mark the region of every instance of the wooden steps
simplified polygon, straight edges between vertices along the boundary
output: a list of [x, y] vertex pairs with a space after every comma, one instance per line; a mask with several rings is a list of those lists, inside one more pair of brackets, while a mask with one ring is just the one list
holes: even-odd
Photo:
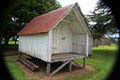
[[39, 69], [39, 67], [33, 63], [26, 59], [22, 58], [18, 58], [18, 62], [19, 61], [25, 65], [27, 67], [33, 71], [38, 71]]

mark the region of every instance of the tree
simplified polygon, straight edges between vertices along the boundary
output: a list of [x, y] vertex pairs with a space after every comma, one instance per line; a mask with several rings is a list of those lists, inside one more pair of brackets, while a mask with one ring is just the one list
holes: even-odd
[[117, 26], [114, 19], [114, 16], [113, 16], [111, 11], [109, 7], [105, 5], [105, 4], [102, 0], [98, 0], [100, 1], [98, 2], [96, 8], [94, 10], [91, 15], [87, 15], [87, 16], [90, 22], [91, 21], [95, 24], [90, 24], [90, 26], [92, 30], [93, 34], [93, 38], [96, 39], [98, 39], [102, 37], [106, 34], [113, 34], [118, 33]]
[[8, 45], [8, 42], [10, 38], [16, 36], [16, 35], [26, 24], [27, 23], [33, 18], [36, 16], [37, 16], [50, 11], [58, 8], [62, 6], [55, 0], [19, 0], [18, 3], [16, 3], [14, 7], [7, 16], [7, 19], [5, 23], [4, 24], [4, 28], [1, 30], [2, 32], [1, 36], [5, 39], [5, 45]]

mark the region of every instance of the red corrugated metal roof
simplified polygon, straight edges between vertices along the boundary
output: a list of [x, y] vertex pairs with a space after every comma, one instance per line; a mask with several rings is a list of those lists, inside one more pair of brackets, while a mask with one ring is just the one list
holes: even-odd
[[71, 10], [74, 5], [68, 5], [68, 6], [54, 10], [50, 12], [44, 14], [36, 17], [31, 20], [28, 24], [29, 25], [27, 25], [17, 34], [20, 35], [35, 34], [44, 32], [48, 32], [53, 26], [54, 28], [54, 26], [58, 21], [59, 23], [59, 19], [60, 20]]

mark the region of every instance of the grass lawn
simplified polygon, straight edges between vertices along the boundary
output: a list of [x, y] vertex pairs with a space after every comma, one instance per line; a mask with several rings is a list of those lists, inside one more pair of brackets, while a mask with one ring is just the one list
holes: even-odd
[[[20, 42], [16, 41], [16, 44], [15, 43], [15, 41], [12, 40], [8, 42], [9, 45], [19, 45], [17, 44]], [[2, 44], [4, 44], [4, 41], [2, 41]]]
[[5, 56], [6, 65], [8, 66], [8, 70], [9, 69], [11, 74], [15, 80], [37, 80], [35, 79], [30, 79], [20, 68], [15, 62], [14, 64], [14, 60], [13, 56], [7, 56], [6, 58]]
[[[95, 69], [95, 71], [88, 75], [82, 76], [81, 75], [72, 77], [70, 78], [71, 77], [67, 78], [67, 77], [63, 80], [104, 80], [109, 74], [110, 73], [114, 63], [116, 54], [117, 53], [117, 49], [118, 49], [116, 45], [112, 45], [110, 46], [104, 46], [94, 47], [93, 50], [93, 57], [91, 58], [87, 58], [86, 63], [88, 65], [90, 65], [94, 67]], [[81, 59], [77, 59], [76, 61], [80, 63], [82, 63]]]
[[[8, 44], [11, 45], [15, 45], [15, 41], [9, 41]], [[16, 41], [16, 45], [18, 45], [18, 41]]]
[[[105, 78], [109, 73], [110, 72], [115, 60], [115, 56], [116, 54], [114, 53], [117, 53], [117, 47], [116, 45], [112, 45], [110, 46], [104, 46], [94, 47], [93, 50], [93, 57], [91, 58], [87, 58], [86, 60], [86, 64], [89, 65], [93, 66], [95, 69], [91, 74], [87, 75], [75, 75], [71, 77], [65, 76], [64, 80], [104, 80]], [[4, 58], [6, 59], [5, 60], [8, 67], [12, 75], [14, 76], [15, 80], [37, 80], [35, 79], [29, 79], [26, 75], [19, 67], [16, 63], [15, 65], [13, 58], [12, 57], [14, 56], [8, 56]], [[82, 59], [76, 59], [77, 62], [82, 63]]]

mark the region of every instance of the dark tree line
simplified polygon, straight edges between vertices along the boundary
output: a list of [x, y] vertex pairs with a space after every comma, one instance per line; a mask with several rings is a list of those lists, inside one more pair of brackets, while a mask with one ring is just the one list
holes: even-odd
[[116, 24], [115, 19], [109, 6], [108, 6], [101, 0], [99, 0], [96, 7], [92, 13], [91, 11], [91, 15], [87, 15], [88, 21], [90, 21], [94, 24], [90, 24], [90, 27], [93, 33], [93, 37], [94, 39], [98, 39], [104, 36], [105, 34], [109, 36], [110, 35], [112, 35], [118, 33], [118, 29]]
[[[7, 7], [6, 5], [6, 8], [10, 8], [6, 11], [8, 13], [2, 14], [5, 16], [1, 16], [1, 21], [3, 17], [4, 21], [5, 22], [0, 21], [1, 28], [0, 31], [0, 41], [1, 39], [0, 43], [4, 38], [5, 45], [8, 45], [8, 42], [10, 38], [16, 36], [16, 35], [26, 24], [27, 23], [34, 17], [50, 11], [58, 8], [62, 6], [55, 0], [15, 0], [14, 2], [10, 2], [12, 3], [11, 7]], [[95, 9], [92, 13], [91, 15], [87, 15], [88, 21], [90, 21], [94, 22], [94, 24], [90, 24], [90, 27], [93, 33], [93, 37], [94, 39], [98, 39], [102, 37], [103, 35], [108, 34], [113, 34], [118, 33], [118, 30], [116, 26], [117, 26], [114, 19], [114, 16], [113, 16], [111, 11], [109, 7], [105, 5], [105, 3], [101, 0], [99, 0]], [[17, 38], [13, 39], [16, 40], [16, 39]]]
[[[1, 23], [0, 23], [2, 26], [0, 30], [0, 34], [1, 42], [4, 38], [4, 43], [5, 41], [4, 45], [8, 45], [8, 42], [11, 37], [15, 37], [16, 35], [26, 24], [27, 23], [33, 18], [36, 16], [37, 16], [50, 11], [61, 7], [61, 5], [55, 0], [17, 0], [19, 1], [15, 1], [11, 6], [11, 8], [7, 7], [10, 9], [5, 12], [7, 12], [3, 18], [4, 20], [4, 24], [3, 22]], [[13, 39], [16, 40], [16, 39], [17, 38]]]

